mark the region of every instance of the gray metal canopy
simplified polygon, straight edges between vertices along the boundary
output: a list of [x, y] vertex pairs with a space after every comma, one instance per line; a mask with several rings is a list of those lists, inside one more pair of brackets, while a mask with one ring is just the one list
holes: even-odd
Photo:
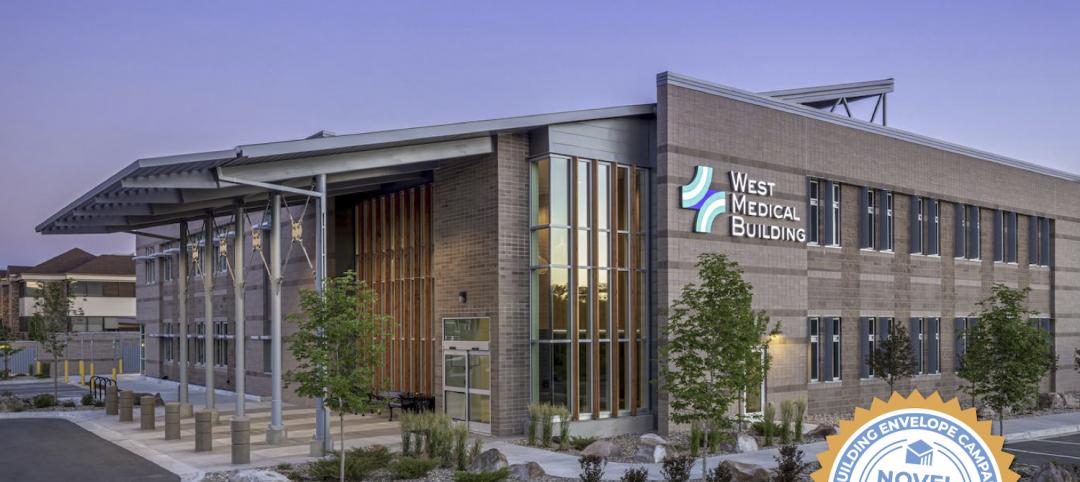
[[327, 135], [323, 132], [306, 139], [239, 146], [233, 149], [136, 160], [35, 227], [42, 234], [78, 234], [126, 232], [210, 215], [227, 214], [239, 206], [249, 209], [262, 206], [271, 190], [294, 190], [296, 195], [309, 195], [313, 176], [326, 175], [329, 195], [333, 195], [379, 189], [387, 184], [418, 182], [432, 169], [447, 160], [493, 153], [494, 145], [491, 135], [519, 131], [546, 125], [619, 117], [654, 115], [655, 103], [393, 130], [340, 136]]

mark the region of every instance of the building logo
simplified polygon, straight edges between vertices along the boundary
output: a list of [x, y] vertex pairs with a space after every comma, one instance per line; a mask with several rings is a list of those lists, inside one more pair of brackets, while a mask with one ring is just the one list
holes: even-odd
[[716, 191], [709, 189], [712, 182], [713, 172], [712, 167], [697, 166], [694, 177], [689, 184], [681, 187], [681, 207], [698, 211], [694, 224], [694, 232], [707, 233], [711, 232], [713, 222], [718, 215], [725, 213], [727, 209], [726, 198], [726, 193], [722, 191]]
[[875, 398], [869, 410], [857, 407], [852, 420], [841, 421], [838, 434], [828, 438], [828, 450], [818, 456], [822, 468], [812, 474], [813, 482], [1016, 482], [1020, 476], [1008, 469], [1013, 456], [1002, 451], [1003, 437], [991, 435], [991, 421], [978, 421], [974, 409], [961, 410], [957, 398], [944, 403], [937, 392], [925, 398], [917, 391], [906, 398], [894, 392], [887, 403]]
[[806, 229], [798, 224], [801, 220], [794, 207], [773, 201], [776, 183], [751, 177], [745, 172], [729, 171], [731, 192], [710, 190], [714, 170], [710, 167], [696, 165], [694, 178], [680, 189], [680, 207], [698, 211], [693, 224], [693, 232], [711, 233], [715, 219], [721, 214], [730, 212], [730, 236], [767, 240], [801, 242], [806, 242]]

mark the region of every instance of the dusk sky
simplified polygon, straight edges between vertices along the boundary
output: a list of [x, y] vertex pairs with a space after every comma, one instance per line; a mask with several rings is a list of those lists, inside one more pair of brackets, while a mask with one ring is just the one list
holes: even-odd
[[324, 128], [339, 134], [655, 101], [655, 75], [665, 69], [754, 91], [895, 77], [897, 91], [888, 98], [890, 126], [1080, 174], [1080, 5], [1075, 2], [692, 2], [239, 2], [2, 2], [0, 9], [0, 265], [34, 264], [76, 245], [94, 253], [132, 253], [134, 236], [41, 236], [33, 226], [136, 158], [229, 148], [241, 144], [300, 138]]

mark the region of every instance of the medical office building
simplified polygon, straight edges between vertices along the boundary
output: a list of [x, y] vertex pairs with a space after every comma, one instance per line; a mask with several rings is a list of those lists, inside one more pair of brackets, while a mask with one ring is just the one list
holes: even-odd
[[[43, 233], [137, 230], [138, 320], [147, 327], [146, 373], [177, 378], [177, 223], [188, 221], [193, 240], [203, 239], [200, 216], [214, 215], [214, 241], [245, 233], [247, 365], [248, 391], [266, 396], [270, 387], [268, 309], [266, 191], [233, 183], [237, 179], [307, 188], [315, 175], [328, 175], [327, 259], [330, 275], [353, 269], [379, 292], [379, 308], [397, 321], [382, 373], [393, 389], [435, 395], [439, 408], [498, 436], [522, 432], [530, 400], [568, 405], [583, 432], [666, 431], [669, 405], [655, 362], [666, 311], [685, 284], [696, 281], [695, 259], [703, 252], [724, 253], [739, 263], [754, 289], [754, 304], [782, 326], [772, 345], [773, 366], [764, 387], [747, 402], [751, 412], [765, 401], [807, 398], [811, 412], [841, 412], [887, 393], [887, 386], [867, 369], [863, 358], [890, 323], [902, 323], [914, 333], [920, 372], [909, 385], [951, 397], [960, 383], [954, 373], [963, 341], [956, 336], [994, 283], [1031, 288], [1030, 304], [1040, 325], [1051, 332], [1061, 363], [1044, 383], [1043, 390], [1080, 390], [1080, 377], [1068, 364], [1080, 337], [1080, 176], [898, 130], [883, 124], [891, 80], [756, 94], [673, 73], [658, 74], [656, 103], [349, 135], [318, 134], [307, 139], [243, 146], [223, 151], [139, 160], [38, 227]], [[198, 280], [190, 282], [189, 332], [220, 344], [218, 387], [229, 388], [234, 359], [228, 253], [191, 244], [216, 258], [214, 273], [192, 273], [192, 277], [214, 276], [214, 318], [206, 325]], [[298, 312], [298, 290], [312, 286], [313, 213], [302, 198], [285, 193], [283, 312]], [[859, 101], [875, 107], [867, 120], [846, 114]], [[302, 226], [299, 243], [291, 242], [289, 216]], [[245, 209], [244, 229], [235, 230], [233, 209]], [[263, 251], [251, 251], [253, 225]], [[192, 369], [192, 381], [199, 384], [201, 369]]]

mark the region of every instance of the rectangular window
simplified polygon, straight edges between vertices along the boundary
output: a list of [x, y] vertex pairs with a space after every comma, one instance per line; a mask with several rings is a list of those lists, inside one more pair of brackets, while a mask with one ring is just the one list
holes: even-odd
[[915, 360], [915, 374], [921, 374], [925, 373], [925, 366], [924, 362], [925, 356], [924, 336], [925, 330], [925, 318], [917, 317], [911, 319], [911, 325], [910, 334], [913, 357]]
[[926, 245], [927, 250], [926, 254], [931, 255], [940, 255], [940, 202], [936, 199], [927, 199], [925, 203], [927, 210], [927, 226], [926, 230], [928, 241]]
[[830, 216], [832, 220], [831, 225], [831, 245], [836, 246], [841, 246], [841, 184], [833, 182], [831, 183], [832, 191]]
[[808, 319], [808, 328], [810, 351], [809, 357], [810, 361], [809, 365], [810, 369], [810, 380], [816, 382], [821, 381], [820, 364], [820, 318], [816, 317], [812, 317]]
[[229, 323], [226, 321], [218, 321], [214, 323], [214, 365], [224, 367], [229, 365], [228, 334], [228, 327]]
[[1007, 263], [1017, 263], [1018, 244], [1017, 225], [1017, 212], [1007, 212], [1005, 228], [1006, 227], [1007, 234], [1004, 239], [1006, 247], [1005, 254]]
[[927, 368], [926, 373], [931, 374], [936, 374], [940, 373], [941, 358], [940, 339], [940, 318], [926, 318], [926, 325], [927, 331], [926, 342], [927, 346], [926, 353], [927, 361], [926, 366]]
[[1050, 219], [1044, 217], [1039, 219], [1039, 237], [1040, 245], [1039, 260], [1038, 264], [1041, 266], [1050, 266], [1051, 262], [1052, 248], [1051, 225]]
[[885, 215], [881, 229], [883, 241], [880, 244], [882, 250], [893, 251], [895, 247], [894, 238], [894, 196], [892, 192], [884, 191], [883, 196], [885, 200], [883, 204], [885, 209]]
[[878, 319], [875, 317], [862, 317], [860, 320], [860, 356], [860, 378], [870, 378], [876, 376], [869, 362], [870, 358], [876, 350], [878, 345], [877, 333], [878, 329]]
[[958, 373], [962, 365], [964, 356], [967, 348], [968, 328], [968, 319], [964, 317], [958, 317], [954, 319], [954, 373]]
[[842, 331], [841, 318], [835, 316], [832, 320], [831, 342], [832, 344], [832, 368], [833, 380], [842, 380], [842, 370], [841, 343]]
[[811, 244], [821, 244], [823, 225], [823, 219], [822, 212], [823, 203], [821, 197], [821, 180], [810, 178], [808, 189], [809, 195], [808, 218], [808, 224], [807, 228], [808, 234], [808, 242]]
[[148, 258], [143, 261], [144, 275], [145, 283], [149, 285], [156, 283], [156, 266], [155, 259], [151, 257], [155, 254], [155, 247], [148, 247], [144, 249], [144, 256]]
[[878, 191], [867, 188], [863, 188], [860, 203], [863, 207], [863, 212], [860, 229], [860, 247], [864, 249], [870, 249], [877, 250], [881, 249], [880, 240], [880, 211]]
[[964, 204], [958, 203], [953, 203], [954, 221], [954, 245], [953, 252], [954, 258], [960, 259], [968, 257], [967, 256], [968, 212]]
[[924, 215], [923, 198], [913, 196], [911, 199], [910, 243], [911, 242], [910, 250], [912, 254], [924, 254]]
[[[174, 281], [174, 259], [171, 253], [166, 255], [166, 256], [161, 258], [162, 266], [162, 281]], [[170, 246], [166, 245], [163, 250], [163, 252], [167, 252], [167, 251]]]
[[197, 322], [197, 333], [193, 343], [189, 344], [194, 350], [193, 356], [189, 356], [189, 360], [194, 360], [194, 364], [205, 364], [206, 362], [205, 350], [206, 336], [206, 323], [202, 322]]
[[1048, 218], [1041, 217], [1029, 216], [1029, 233], [1028, 246], [1029, 254], [1028, 261], [1030, 265], [1043, 266], [1049, 266], [1050, 252], [1049, 254], [1050, 241], [1049, 222]]

